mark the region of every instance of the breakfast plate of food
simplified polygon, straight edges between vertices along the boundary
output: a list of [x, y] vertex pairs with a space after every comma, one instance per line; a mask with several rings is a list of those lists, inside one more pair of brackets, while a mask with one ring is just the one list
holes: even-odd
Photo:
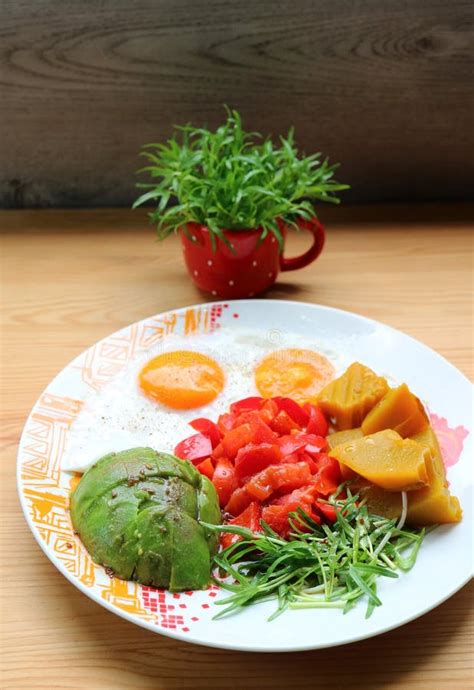
[[317, 305], [275, 300], [237, 300], [188, 307], [156, 315], [122, 329], [89, 348], [58, 374], [38, 399], [24, 427], [18, 453], [18, 489], [26, 520], [44, 553], [70, 582], [100, 605], [131, 622], [164, 635], [208, 646], [250, 651], [294, 651], [335, 646], [377, 635], [409, 622], [442, 603], [472, 577], [472, 387], [468, 380], [439, 354], [405, 334], [356, 314]]

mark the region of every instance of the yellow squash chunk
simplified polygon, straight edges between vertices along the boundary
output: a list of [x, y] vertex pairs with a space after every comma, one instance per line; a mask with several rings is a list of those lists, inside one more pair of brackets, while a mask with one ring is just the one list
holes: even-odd
[[382, 488], [392, 491], [411, 491], [427, 485], [429, 481], [427, 463], [431, 458], [430, 448], [410, 439], [402, 439], [398, 433], [392, 430], [385, 430], [348, 443], [340, 445], [331, 451], [330, 455], [364, 478]]
[[[436, 459], [432, 456], [432, 462], [427, 463], [429, 478], [429, 486], [418, 490], [408, 492], [407, 497], [408, 502], [406, 523], [413, 526], [425, 526], [437, 524], [454, 523], [459, 522], [462, 517], [462, 510], [458, 499], [450, 494], [443, 476], [439, 476], [439, 470], [436, 466]], [[360, 491], [362, 497], [366, 497], [368, 507], [370, 511], [388, 518], [397, 518], [401, 515], [402, 507], [401, 493], [387, 491], [372, 484], [362, 483], [353, 489]]]
[[338, 430], [347, 430], [359, 426], [367, 414], [389, 390], [387, 382], [383, 377], [379, 377], [369, 368], [355, 361], [346, 371], [343, 375], [329, 383], [320, 393], [318, 397], [318, 403], [324, 413], [335, 420], [335, 425]]
[[[359, 426], [358, 428], [341, 431], [328, 435], [326, 439], [330, 450], [341, 444], [347, 443], [355, 439], [362, 438], [362, 431]], [[354, 479], [357, 475], [355, 472], [345, 465], [339, 462], [342, 479], [345, 481], [350, 479]]]
[[359, 427], [355, 428], [337, 432], [330, 434], [325, 438], [328, 444], [330, 449], [332, 449], [342, 444], [346, 444], [353, 440], [358, 439], [363, 437], [362, 429]]
[[429, 421], [423, 406], [419, 399], [411, 392], [405, 383], [395, 389], [391, 389], [372, 409], [363, 420], [361, 427], [365, 436], [386, 429], [394, 429], [403, 438], [410, 437], [425, 430], [429, 425]]
[[432, 427], [428, 426], [425, 430], [416, 434], [411, 436], [413, 440], [429, 447], [432, 453], [433, 467], [434, 471], [439, 478], [441, 478], [442, 482], [446, 485], [446, 472], [439, 444], [437, 437]]

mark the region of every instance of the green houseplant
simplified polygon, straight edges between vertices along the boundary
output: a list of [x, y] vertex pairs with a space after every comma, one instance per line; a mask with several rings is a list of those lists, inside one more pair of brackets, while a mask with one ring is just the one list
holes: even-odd
[[[286, 137], [280, 136], [278, 145], [257, 133], [244, 131], [238, 111], [227, 109], [227, 120], [214, 131], [189, 125], [176, 127], [177, 133], [166, 143], [147, 144], [141, 153], [149, 163], [138, 172], [149, 174], [150, 181], [137, 184], [146, 191], [135, 201], [134, 208], [152, 200], [156, 205], [149, 215], [152, 222], [156, 224], [159, 240], [174, 232], [181, 232], [188, 270], [199, 287], [223, 297], [243, 296], [242, 272], [248, 274], [246, 263], [253, 266], [255, 260], [266, 273], [266, 281], [249, 280], [245, 286], [245, 294], [261, 292], [273, 282], [279, 269], [299, 268], [308, 260], [287, 267], [281, 257], [286, 229], [292, 227], [310, 229], [315, 237], [312, 256], [305, 259], [314, 260], [321, 250], [324, 239], [322, 228], [315, 218], [315, 202], [339, 203], [337, 192], [349, 188], [333, 179], [337, 165], [332, 165], [318, 153], [307, 156], [300, 155], [295, 145], [293, 129]], [[249, 232], [253, 239], [253, 252], [249, 252]], [[198, 249], [205, 250], [199, 260]], [[242, 284], [238, 289], [236, 282], [237, 276]], [[272, 257], [267, 256], [271, 248]]]

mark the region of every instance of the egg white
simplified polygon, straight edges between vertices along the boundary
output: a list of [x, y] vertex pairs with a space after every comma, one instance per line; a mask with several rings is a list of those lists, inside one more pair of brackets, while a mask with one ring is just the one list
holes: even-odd
[[[71, 427], [62, 464], [63, 470], [83, 472], [105, 454], [140, 446], [147, 446], [163, 452], [172, 452], [177, 443], [194, 432], [188, 423], [197, 417], [206, 417], [216, 421], [219, 414], [226, 412], [232, 402], [253, 395], [258, 395], [254, 380], [254, 370], [257, 363], [272, 351], [290, 347], [311, 349], [328, 357], [339, 375], [351, 361], [335, 349], [331, 343], [296, 335], [264, 331], [249, 331], [233, 328], [220, 330], [218, 334], [187, 337], [173, 335], [134, 359], [112, 380], [86, 399], [83, 409]], [[190, 350], [211, 356], [221, 367], [225, 376], [224, 388], [214, 401], [207, 405], [189, 410], [173, 410], [146, 397], [138, 386], [138, 372], [148, 360], [162, 353], [175, 350]]]

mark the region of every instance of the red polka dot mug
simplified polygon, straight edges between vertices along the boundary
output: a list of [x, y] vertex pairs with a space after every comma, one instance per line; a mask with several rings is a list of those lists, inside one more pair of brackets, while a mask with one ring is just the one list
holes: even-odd
[[[185, 261], [189, 274], [198, 288], [216, 297], [230, 299], [252, 297], [268, 289], [276, 280], [280, 271], [288, 271], [302, 268], [315, 260], [322, 251], [325, 240], [325, 231], [322, 224], [315, 218], [309, 221], [300, 220], [298, 224], [300, 229], [308, 231], [313, 235], [313, 242], [310, 248], [302, 255], [292, 258], [284, 257], [273, 234], [269, 233], [264, 240], [260, 242], [261, 230], [244, 230], [232, 231], [224, 230], [223, 233], [233, 246], [233, 251], [221, 239], [216, 239], [217, 244], [215, 252], [212, 246], [209, 230], [204, 226], [197, 223], [187, 223], [187, 233], [180, 231]], [[279, 226], [285, 240], [287, 232], [286, 227], [280, 221]]]

